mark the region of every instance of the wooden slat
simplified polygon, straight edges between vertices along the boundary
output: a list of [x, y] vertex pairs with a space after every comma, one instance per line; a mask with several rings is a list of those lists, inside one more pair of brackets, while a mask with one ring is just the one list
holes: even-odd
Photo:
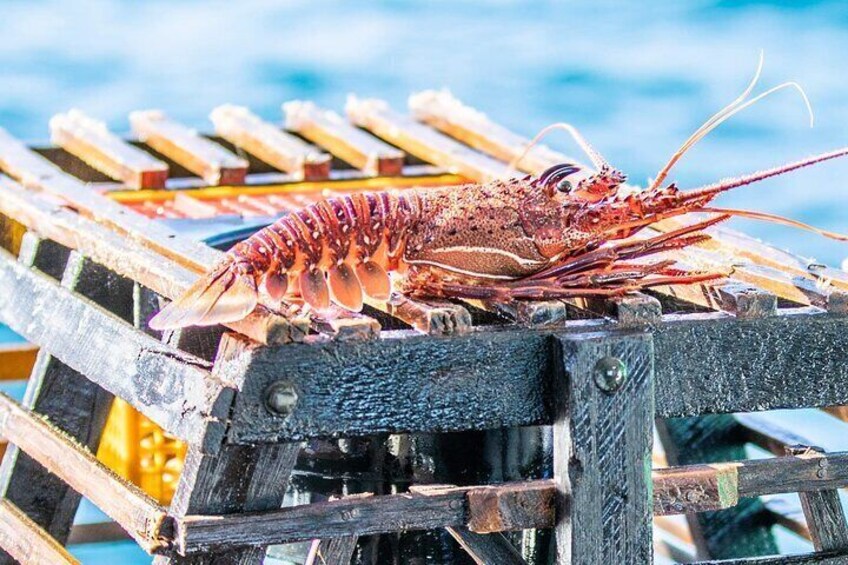
[[[137, 281], [165, 297], [176, 298], [197, 279], [197, 270], [187, 268], [147, 248], [135, 240], [121, 237], [110, 229], [78, 215], [56, 202], [48, 200], [25, 189], [6, 177], [0, 176], [0, 213], [15, 217], [40, 234], [65, 246], [78, 251], [124, 276]], [[308, 330], [306, 319], [290, 319], [260, 307], [242, 321], [227, 326], [261, 343], [282, 343], [302, 340]], [[210, 256], [216, 258], [220, 256], [220, 252], [204, 246]]]
[[78, 110], [72, 110], [66, 113], [55, 115], [50, 121], [51, 139], [55, 143], [101, 172], [124, 183], [127, 188], [142, 189], [151, 189], [164, 188], [168, 175], [168, 168], [167, 164], [125, 141], [109, 131], [104, 123], [91, 118]]
[[129, 118], [133, 131], [141, 140], [160, 153], [178, 163], [211, 185], [232, 184], [243, 184], [249, 165], [246, 160], [235, 155], [221, 146], [203, 137], [187, 127], [168, 118], [163, 112], [156, 110], [131, 112]]
[[325, 148], [338, 157], [369, 175], [378, 176], [394, 176], [402, 174], [404, 162], [403, 152], [353, 126], [346, 120], [333, 111], [321, 109], [311, 102], [305, 101], [291, 101], [283, 104], [286, 128], [296, 132], [313, 142]]
[[[409, 106], [414, 117], [444, 133], [505, 163], [509, 163], [522, 154], [531, 140], [516, 134], [492, 121], [484, 114], [464, 104], [446, 90], [429, 90], [414, 94], [409, 99]], [[538, 173], [554, 165], [567, 162], [577, 163], [575, 159], [554, 151], [543, 145], [537, 143], [518, 164], [518, 169], [531, 173]]]
[[8, 344], [0, 344], [0, 381], [20, 380], [24, 380], [28, 378], [35, 362], [36, 356], [38, 350], [37, 346], [29, 344], [13, 343]]
[[26, 187], [41, 190], [59, 197], [76, 209], [92, 217], [96, 221], [127, 235], [141, 244], [178, 261], [183, 265], [206, 271], [217, 259], [220, 253], [205, 245], [183, 237], [162, 225], [130, 210], [107, 197], [97, 193], [88, 186], [67, 174], [11, 136], [4, 130], [0, 129], [0, 167]]
[[[467, 500], [470, 493], [485, 490], [518, 491], [529, 493], [530, 499], [535, 500], [538, 495], [540, 485], [551, 488], [549, 480], [529, 483], [507, 483], [495, 486], [469, 486], [465, 487], [419, 486], [416, 492], [368, 497], [359, 495], [336, 500], [286, 508], [258, 513], [217, 516], [187, 516], [177, 522], [177, 548], [181, 554], [208, 551], [231, 544], [238, 546], [286, 543], [320, 537], [327, 538], [354, 535], [358, 536], [397, 531], [399, 523], [407, 530], [430, 529], [444, 527], [465, 526], [473, 517]], [[551, 527], [553, 519], [553, 508], [542, 508], [539, 516], [524, 514], [530, 522], [527, 527]], [[523, 497], [519, 492], [516, 504], [523, 504]], [[516, 522], [510, 525], [519, 530], [522, 525]]]
[[512, 303], [494, 302], [487, 302], [480, 305], [486, 310], [498, 312], [508, 316], [518, 323], [526, 326], [535, 328], [552, 327], [564, 324], [567, 319], [567, 307], [565, 301], [555, 300], [540, 301], [534, 300], [532, 301], [517, 301]]
[[124, 481], [96, 459], [94, 455], [40, 417], [25, 409], [5, 394], [0, 393], [0, 433], [51, 472], [58, 476], [78, 492], [89, 499], [109, 516], [123, 526], [146, 551], [151, 552], [163, 548], [164, 532], [168, 526], [165, 509], [135, 486]]
[[[0, 252], [0, 319], [22, 336], [113, 393], [125, 399], [172, 434], [189, 441], [214, 444], [221, 438], [200, 436], [204, 424], [212, 420], [218, 423], [218, 434], [222, 432], [232, 392], [210, 374], [203, 361], [162, 344], [89, 301], [76, 296], [53, 280], [20, 264], [5, 251]], [[137, 382], [146, 382], [148, 387], [138, 388]], [[117, 342], [122, 347], [108, 347]], [[162, 391], [152, 395], [149, 390]], [[109, 355], [102, 354], [108, 348]]]
[[229, 105], [223, 105], [214, 109], [209, 116], [218, 135], [280, 170], [293, 174], [297, 180], [317, 180], [329, 178], [331, 165], [331, 157], [317, 148], [283, 131], [277, 126], [262, 120], [245, 107]]
[[77, 565], [81, 563], [76, 559], [60, 544], [29, 518], [13, 504], [7, 500], [0, 500], [0, 546], [12, 556], [17, 562], [34, 565]]
[[506, 165], [480, 153], [434, 130], [390, 109], [385, 101], [374, 99], [361, 99], [350, 97], [346, 106], [347, 115], [355, 125], [363, 127], [396, 146], [428, 162], [440, 165], [452, 172], [478, 182], [483, 182], [504, 176], [507, 171]]

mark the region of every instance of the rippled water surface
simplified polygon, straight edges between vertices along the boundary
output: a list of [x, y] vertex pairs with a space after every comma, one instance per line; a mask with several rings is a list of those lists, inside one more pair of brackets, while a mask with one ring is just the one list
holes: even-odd
[[[646, 8], [641, 2], [542, 3], [505, 2], [272, 2], [257, 0], [234, 2], [4, 2], [0, 30], [0, 124], [31, 140], [45, 139], [50, 115], [77, 106], [108, 121], [117, 130], [126, 131], [128, 110], [159, 106], [185, 122], [208, 130], [207, 114], [212, 107], [227, 102], [246, 104], [268, 119], [279, 119], [281, 101], [301, 96], [338, 109], [349, 92], [383, 97], [402, 108], [409, 93], [427, 87], [447, 87], [464, 100], [529, 136], [548, 123], [567, 120], [577, 124], [608, 158], [640, 183], [655, 172], [676, 146], [713, 111], [736, 96], [752, 74], [760, 47], [767, 51], [763, 87], [794, 78], [806, 87], [817, 113], [817, 126], [810, 130], [798, 95], [787, 91], [757, 106], [714, 133], [682, 162], [674, 176], [682, 186], [690, 186], [848, 144], [848, 6], [843, 2], [662, 2]], [[723, 203], [784, 214], [836, 230], [848, 230], [847, 161], [788, 176], [726, 196]], [[845, 247], [781, 227], [744, 223], [744, 229], [810, 256], [839, 263], [848, 253]], [[566, 139], [554, 136], [551, 143], [571, 152]]]

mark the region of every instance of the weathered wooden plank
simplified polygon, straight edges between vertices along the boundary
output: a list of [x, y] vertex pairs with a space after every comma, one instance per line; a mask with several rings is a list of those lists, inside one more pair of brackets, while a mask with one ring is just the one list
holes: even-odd
[[[74, 249], [128, 278], [135, 280], [158, 293], [169, 298], [176, 298], [197, 279], [197, 271], [185, 267], [170, 259], [163, 257], [132, 239], [124, 238], [108, 228], [76, 214], [57, 202], [51, 201], [29, 191], [10, 179], [0, 175], [0, 212], [14, 216], [26, 225], [40, 234], [69, 248]], [[290, 319], [260, 307], [244, 320], [228, 325], [233, 329], [261, 343], [280, 343], [302, 340], [308, 330], [308, 321], [301, 319]], [[218, 257], [220, 252], [207, 248]]]
[[508, 168], [505, 164], [480, 153], [408, 117], [392, 110], [385, 101], [374, 99], [361, 99], [354, 97], [349, 97], [346, 107], [346, 114], [355, 125], [365, 128], [403, 150], [428, 162], [440, 165], [455, 173], [478, 182], [490, 180], [504, 176]]
[[446, 529], [478, 565], [527, 565], [521, 555], [503, 534], [498, 533], [484, 534], [479, 534], [462, 527], [450, 527]]
[[123, 526], [148, 553], [163, 548], [167, 545], [164, 534], [170, 526], [167, 522], [165, 510], [152, 499], [133, 485], [126, 482], [98, 461], [90, 451], [40, 416], [24, 408], [4, 394], [0, 393], [0, 433], [40, 464], [63, 480], [76, 491], [89, 499], [109, 516]]
[[752, 285], [736, 282], [731, 282], [717, 287], [720, 302], [722, 309], [731, 313], [738, 318], [748, 319], [761, 318], [776, 315], [777, 311], [777, 297], [771, 293]]
[[79, 563], [63, 546], [34, 522], [23, 512], [8, 500], [0, 500], [0, 545], [16, 562], [35, 565], [78, 565]]
[[331, 156], [315, 147], [282, 130], [277, 126], [262, 120], [245, 107], [229, 105], [223, 105], [214, 109], [210, 115], [210, 119], [215, 127], [216, 133], [220, 136], [278, 169], [293, 174], [297, 180], [317, 180], [329, 178], [331, 165]]
[[129, 236], [143, 245], [152, 249], [185, 265], [204, 271], [208, 269], [219, 256], [219, 252], [203, 244], [181, 236], [163, 225], [131, 210], [95, 191], [74, 177], [68, 175], [0, 128], [0, 168], [29, 188], [35, 188], [59, 197], [93, 219]]
[[830, 406], [840, 404], [845, 391], [838, 383], [848, 377], [844, 360], [848, 339], [843, 329], [844, 321], [828, 322], [828, 315], [817, 315], [802, 310], [759, 320], [722, 319], [715, 316], [689, 316], [656, 328], [654, 336], [657, 369], [656, 390], [657, 414], [663, 417], [687, 416], [700, 414], [744, 412], [786, 408]]
[[[245, 341], [222, 368], [222, 377], [228, 379], [250, 372], [235, 405], [229, 441], [243, 442], [402, 431], [438, 431], [541, 424], [552, 422], [549, 397], [552, 358], [548, 332], [505, 329], [496, 331], [476, 331], [446, 339], [410, 335], [371, 342], [323, 343], [301, 348], [251, 348]], [[826, 406], [848, 403], [848, 390], [837, 384], [848, 377], [848, 365], [843, 361], [848, 342], [842, 318], [808, 311], [785, 311], [766, 319], [742, 320], [722, 314], [667, 316], [653, 329], [656, 358], [655, 394], [658, 417], [670, 417], [710, 413], [728, 413], [784, 408]], [[275, 381], [291, 381], [299, 394], [295, 412], [287, 417], [274, 416], [264, 408], [263, 391]], [[615, 323], [596, 320], [567, 322], [558, 332], [573, 334], [615, 330]], [[380, 415], [369, 420], [366, 415]]]
[[346, 120], [334, 112], [321, 109], [311, 102], [295, 100], [283, 104], [286, 128], [296, 132], [313, 142], [325, 148], [338, 157], [369, 175], [378, 176], [395, 176], [403, 174], [404, 156], [403, 152], [353, 126]]
[[[126, 400], [169, 432], [185, 440], [206, 445], [211, 448], [219, 442], [233, 393], [209, 373], [205, 362], [160, 343], [132, 327], [89, 300], [77, 297], [51, 279], [20, 264], [5, 251], [0, 252], [0, 319], [18, 333], [99, 385]], [[215, 432], [205, 436], [204, 423]], [[110, 354], [102, 355], [106, 346]], [[122, 347], [110, 347], [119, 342]]]
[[[39, 354], [27, 387], [24, 402], [28, 408], [37, 412], [90, 451], [96, 452], [112, 400], [112, 395], [84, 376], [42, 350]], [[54, 474], [24, 453], [14, 444], [8, 448], [0, 469], [0, 493], [61, 544], [66, 543], [81, 496]], [[119, 315], [128, 315], [131, 298], [131, 283], [78, 256], [72, 255], [65, 270], [64, 286], [87, 296]], [[49, 245], [46, 255], [39, 251], [40, 245], [35, 241], [31, 255], [25, 262], [32, 264], [43, 264], [55, 254]], [[66, 255], [58, 257], [62, 267]]]
[[[219, 375], [228, 382], [246, 378], [234, 406], [229, 439], [233, 442], [295, 440], [336, 435], [364, 435], [383, 432], [415, 430], [430, 431], [477, 429], [540, 423], [548, 413], [548, 389], [549, 343], [543, 336], [528, 334], [491, 334], [484, 340], [459, 335], [448, 341], [427, 336], [353, 342], [327, 342], [284, 352], [280, 349], [257, 347], [235, 336], [225, 337], [232, 345], [227, 359], [220, 360]], [[266, 397], [271, 387], [289, 387], [297, 396], [291, 412], [274, 414], [266, 406]]]
[[557, 564], [651, 563], [652, 557], [651, 490], [649, 471], [651, 467], [652, 426], [654, 418], [652, 391], [654, 370], [651, 337], [645, 333], [615, 336], [558, 336], [562, 364], [555, 374], [556, 412], [553, 443], [554, 477], [559, 496], [556, 532]]
[[323, 537], [339, 537], [351, 535], [365, 535], [402, 530], [426, 529], [464, 525], [467, 519], [466, 493], [465, 489], [451, 489], [431, 495], [413, 494], [385, 495], [365, 498], [358, 496], [351, 498], [285, 508], [270, 512], [231, 515], [222, 517], [188, 516], [178, 522], [179, 552], [209, 551], [229, 545], [240, 546], [285, 543]]
[[375, 319], [365, 315], [348, 311], [333, 305], [321, 312], [314, 313], [311, 318], [313, 327], [320, 332], [336, 340], [347, 341], [369, 340], [379, 337], [381, 329], [380, 323]]
[[53, 142], [81, 159], [90, 166], [113, 178], [122, 181], [127, 188], [144, 189], [164, 188], [168, 175], [168, 168], [167, 164], [122, 139], [108, 130], [105, 123], [91, 118], [78, 110], [72, 110], [66, 113], [55, 115], [50, 121], [51, 138]]
[[511, 303], [493, 302], [484, 304], [486, 309], [499, 312], [511, 318], [520, 324], [537, 328], [560, 326], [567, 321], [567, 307], [564, 301], [556, 300], [534, 301], [518, 301]]
[[[419, 120], [456, 139], [504, 162], [509, 163], [521, 155], [527, 148], [530, 140], [516, 134], [492, 121], [484, 114], [471, 107], [465, 105], [446, 90], [429, 90], [413, 94], [409, 99], [409, 107], [415, 119]], [[527, 152], [526, 156], [518, 163], [517, 169], [536, 174], [554, 165], [562, 163], [578, 163], [575, 159], [554, 151], [540, 143]]]
[[[231, 544], [235, 546], [262, 545], [294, 542], [320, 537], [326, 538], [434, 528], [464, 526], [473, 518], [468, 499], [469, 493], [489, 489], [516, 490], [518, 499], [522, 501], [529, 485], [531, 492], [553, 488], [549, 480], [529, 483], [510, 483], [494, 486], [418, 486], [416, 492], [376, 496], [354, 495], [350, 497], [269, 511], [215, 516], [189, 515], [177, 520], [177, 550], [182, 554], [211, 551]], [[530, 521], [528, 527], [550, 527], [553, 522], [552, 507], [541, 508], [542, 517], [548, 521], [542, 524], [542, 518], [525, 515]], [[530, 493], [528, 500], [535, 500], [535, 495]], [[514, 522], [513, 527], [519, 528], [520, 524]]]
[[30, 344], [9, 343], [0, 345], [0, 381], [21, 380], [26, 380], [30, 375], [35, 362], [38, 347]]
[[130, 123], [134, 133], [144, 142], [157, 151], [178, 163], [211, 185], [228, 184], [243, 184], [249, 166], [248, 161], [235, 155], [221, 146], [201, 136], [195, 131], [168, 118], [163, 112], [156, 110], [132, 112], [129, 117]]

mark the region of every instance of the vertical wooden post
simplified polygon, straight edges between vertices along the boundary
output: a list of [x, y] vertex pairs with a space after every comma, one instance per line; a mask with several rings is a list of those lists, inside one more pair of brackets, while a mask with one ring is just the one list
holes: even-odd
[[[170, 506], [170, 513], [177, 516], [193, 514], [223, 514], [278, 509], [282, 504], [292, 471], [301, 448], [300, 442], [251, 445], [223, 445], [214, 453], [205, 453], [201, 446], [189, 446], [178, 485]], [[250, 547], [187, 556], [155, 557], [154, 564], [208, 565], [220, 563], [231, 565], [257, 565], [263, 562], [267, 548]], [[217, 348], [216, 365], [226, 356], [238, 354], [238, 348], [228, 348], [223, 342], [218, 348], [214, 347], [215, 336], [221, 337], [214, 328], [190, 328], [166, 337], [181, 346], [188, 346], [208, 352]], [[196, 331], [199, 335], [191, 336]]]
[[652, 563], [652, 519], [651, 462], [653, 409], [653, 348], [650, 334], [633, 334], [567, 336], [557, 337], [557, 353], [561, 354], [561, 370], [555, 375], [554, 474], [559, 494], [558, 517], [556, 529], [557, 564], [601, 565], [620, 563]]
[[[798, 493], [803, 511], [814, 547], [816, 551], [845, 551], [848, 547], [848, 526], [838, 493], [835, 489], [803, 492]], [[786, 447], [787, 454], [805, 458], [819, 458], [821, 462], [824, 453], [821, 449], [799, 445]]]
[[[170, 513], [180, 516], [191, 514], [222, 514], [276, 509], [281, 506], [291, 472], [300, 448], [300, 444], [290, 443], [251, 446], [225, 445], [216, 455], [204, 454], [195, 445], [189, 448], [178, 487], [170, 507]], [[217, 551], [185, 557], [156, 557], [154, 564], [176, 564], [209, 565], [216, 563], [226, 563], [230, 565], [258, 565], [264, 560], [265, 548], [250, 547], [221, 552]]]
[[[47, 417], [53, 423], [92, 451], [96, 451], [112, 400], [112, 395], [85, 377], [42, 350], [39, 354], [27, 387], [24, 405]], [[9, 446], [0, 469], [0, 493], [62, 544], [66, 543], [81, 496], [59, 479], [14, 446]], [[70, 254], [62, 281], [63, 285], [93, 300], [114, 313], [127, 319], [132, 313], [132, 283], [120, 277], [74, 252]], [[54, 262], [68, 258], [67, 254], [57, 253], [56, 243], [40, 241], [28, 233], [21, 260], [40, 269], [55, 272], [62, 267]], [[8, 555], [3, 554], [0, 563], [12, 562]], [[47, 257], [51, 257], [54, 264], [45, 263]], [[66, 320], [69, 325], [76, 320]]]

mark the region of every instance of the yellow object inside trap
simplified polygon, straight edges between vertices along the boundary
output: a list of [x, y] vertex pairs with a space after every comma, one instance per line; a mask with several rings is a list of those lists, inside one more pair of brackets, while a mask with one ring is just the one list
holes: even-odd
[[98, 459], [118, 474], [136, 485], [163, 504], [168, 504], [173, 496], [182, 470], [186, 451], [185, 443], [167, 434], [156, 424], [138, 412], [131, 405], [116, 397], [108, 417], [97, 454]]

